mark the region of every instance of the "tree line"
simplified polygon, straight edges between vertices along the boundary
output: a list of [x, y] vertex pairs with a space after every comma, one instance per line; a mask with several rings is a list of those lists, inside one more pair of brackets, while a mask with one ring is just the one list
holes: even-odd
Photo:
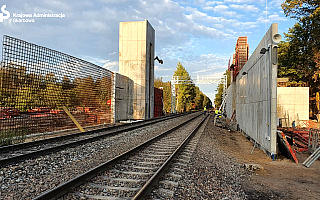
[[[180, 112], [184, 112], [192, 110], [201, 110], [205, 107], [208, 108], [212, 108], [212, 103], [210, 99], [205, 94], [201, 92], [199, 88], [193, 84], [177, 84], [175, 89], [176, 93], [176, 111]], [[163, 87], [163, 99], [164, 109], [167, 114], [171, 112], [171, 81], [163, 82], [160, 78], [156, 78], [154, 85], [158, 88]], [[186, 80], [192, 80], [189, 74], [182, 64], [179, 62], [177, 66], [173, 76], [178, 76]]]
[[[93, 107], [103, 109], [108, 107], [108, 101], [111, 97], [112, 77], [107, 76], [94, 79], [90, 76], [82, 78], [75, 77], [72, 80], [66, 76], [59, 78], [53, 73], [42, 74], [38, 73], [28, 72], [27, 68], [16, 64], [10, 63], [9, 65], [0, 67], [0, 107], [11, 107], [19, 109], [19, 111], [24, 112], [37, 107], [47, 107], [51, 109], [61, 109], [63, 105], [69, 108], [84, 107]], [[193, 84], [176, 85], [176, 111], [181, 112], [203, 109], [204, 107], [211, 108], [213, 103], [206, 95], [202, 93], [198, 87]], [[163, 87], [163, 100], [165, 112], [171, 113], [171, 82], [162, 82], [159, 78], [155, 80], [155, 87], [159, 88]], [[191, 80], [191, 76], [179, 62], [173, 76], [183, 76], [186, 80]]]
[[286, 0], [282, 5], [282, 7], [286, 16], [297, 20], [296, 24], [285, 34], [285, 41], [281, 41], [279, 45], [278, 60], [278, 77], [289, 77], [289, 83], [293, 85], [305, 85], [309, 86], [310, 104], [310, 110], [313, 114], [317, 114], [319, 111], [316, 106], [315, 96], [318, 91], [319, 93], [320, 79], [320, 6], [319, 0]]
[[23, 112], [36, 107], [47, 107], [53, 109], [61, 109], [63, 105], [69, 108], [82, 107], [108, 108], [107, 102], [111, 97], [112, 77], [107, 76], [94, 79], [90, 76], [82, 78], [75, 78], [71, 81], [66, 75], [60, 81], [54, 73], [48, 73], [44, 75], [36, 73], [27, 73], [26, 67], [20, 66], [12, 63], [7, 66], [0, 67], [0, 107], [13, 107], [18, 109]]

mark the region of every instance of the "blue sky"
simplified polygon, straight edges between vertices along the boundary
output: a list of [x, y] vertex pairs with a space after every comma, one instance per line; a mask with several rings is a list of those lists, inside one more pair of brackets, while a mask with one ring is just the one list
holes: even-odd
[[[294, 25], [295, 21], [284, 16], [281, 6], [281, 0], [230, 0], [211, 1], [199, 0], [101, 0], [94, 1], [82, 0], [70, 0], [66, 1], [58, 0], [0, 0], [0, 7], [6, 4], [6, 10], [10, 12], [11, 16], [0, 23], [0, 35], [8, 35], [69, 54], [97, 64], [118, 73], [118, 57], [119, 23], [125, 21], [139, 21], [147, 19], [156, 30], [156, 55], [165, 61], [163, 65], [155, 63], [155, 77], [163, 77], [164, 82], [170, 80], [178, 62], [182, 63], [192, 77], [198, 75], [210, 75], [221, 76], [227, 68], [228, 61], [234, 52], [236, 41], [239, 36], [248, 36], [249, 52], [252, 53], [272, 23], [279, 23], [279, 31], [281, 35]], [[65, 18], [34, 18], [35, 22], [13, 22], [13, 13], [49, 13], [64, 14]], [[216, 85], [199, 85], [201, 90], [213, 101]]]

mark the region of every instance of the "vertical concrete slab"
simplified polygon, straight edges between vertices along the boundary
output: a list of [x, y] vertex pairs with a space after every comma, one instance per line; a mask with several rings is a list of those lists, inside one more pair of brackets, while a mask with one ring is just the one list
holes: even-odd
[[114, 91], [115, 96], [114, 97], [114, 101], [113, 105], [115, 105], [114, 108], [114, 116], [115, 122], [120, 122], [118, 121], [124, 120], [133, 119], [133, 104], [134, 82], [129, 78], [120, 74], [116, 73], [115, 72], [114, 85]]
[[[282, 124], [284, 128], [286, 126], [291, 127], [292, 121], [296, 121], [296, 126], [298, 126], [299, 120], [309, 120], [309, 88], [307, 87], [278, 87], [277, 90], [277, 118], [282, 119], [283, 119]], [[285, 122], [286, 120], [287, 124]]]
[[[269, 153], [276, 153], [277, 109], [277, 63], [272, 62], [274, 55], [273, 50], [276, 45], [272, 39], [274, 35], [278, 33], [278, 24], [272, 24], [260, 43], [241, 70], [236, 78], [235, 86], [227, 89], [231, 91], [236, 89], [229, 98], [234, 98], [236, 102], [236, 105], [226, 105], [236, 109], [236, 118], [240, 129], [244, 131], [249, 136], [258, 143], [260, 147]], [[261, 48], [266, 48], [268, 51], [264, 54], [260, 54]], [[227, 103], [232, 103], [232, 99], [228, 99]], [[228, 110], [228, 118], [231, 112]], [[247, 75], [242, 75], [244, 71]]]
[[145, 21], [127, 22], [120, 22], [119, 49], [119, 73], [129, 77], [134, 83], [133, 106], [133, 119], [148, 119], [154, 117], [154, 63], [155, 35], [155, 31], [148, 21], [146, 19]]

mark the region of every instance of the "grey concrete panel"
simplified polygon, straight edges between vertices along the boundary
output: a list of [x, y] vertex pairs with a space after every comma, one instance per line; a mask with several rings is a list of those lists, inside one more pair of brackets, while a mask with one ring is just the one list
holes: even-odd
[[[245, 132], [249, 136], [258, 143], [260, 147], [269, 153], [276, 153], [276, 135], [277, 125], [276, 121], [277, 105], [277, 63], [273, 64], [271, 61], [274, 55], [271, 55], [271, 50], [276, 45], [271, 38], [278, 32], [278, 24], [272, 24], [258, 46], [252, 54], [247, 62], [240, 71], [236, 79], [228, 89], [228, 98], [226, 107], [228, 108], [227, 115], [230, 118], [234, 110], [236, 110], [236, 119], [239, 125], [239, 128]], [[264, 54], [260, 54], [260, 51], [263, 47], [271, 49]], [[246, 75], [242, 75], [243, 71], [248, 73]]]
[[123, 120], [133, 119], [133, 99], [134, 95], [133, 92], [134, 86], [134, 82], [129, 78], [120, 74], [116, 73], [115, 74], [115, 81], [114, 88], [115, 86], [114, 92], [115, 90], [114, 109], [114, 118], [116, 122]]
[[283, 119], [283, 127], [291, 127], [292, 122], [295, 121], [297, 127], [299, 124], [300, 120], [309, 120], [309, 88], [307, 87], [278, 87], [277, 90], [277, 118]]

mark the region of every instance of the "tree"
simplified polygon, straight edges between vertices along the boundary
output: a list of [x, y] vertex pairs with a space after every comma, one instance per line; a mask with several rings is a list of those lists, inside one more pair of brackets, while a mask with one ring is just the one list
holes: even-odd
[[316, 67], [316, 63], [314, 62], [312, 49], [308, 43], [308, 39], [309, 35], [301, 26], [298, 22], [294, 27], [289, 29], [289, 33], [285, 34], [286, 42], [281, 42], [279, 45], [279, 52], [278, 73], [279, 77], [289, 77], [291, 82], [306, 82], [307, 84], [311, 83], [314, 75], [317, 70]]
[[170, 113], [171, 111], [171, 85], [170, 81], [164, 82], [162, 82], [162, 79], [158, 78], [156, 78], [154, 82], [154, 87], [159, 88], [163, 88], [163, 104], [164, 110], [166, 113]]
[[[319, 70], [320, 66], [319, 56], [320, 48], [320, 4], [319, 0], [286, 0], [282, 5], [285, 15], [298, 20], [298, 23], [288, 32], [292, 34], [289, 36], [289, 42], [293, 43], [292, 40], [295, 39], [294, 43], [298, 46], [299, 50], [305, 55], [303, 56], [308, 56], [308, 60], [311, 56], [311, 61], [316, 63], [316, 66]], [[290, 37], [290, 36], [294, 35], [294, 38]]]
[[231, 82], [231, 72], [227, 70], [226, 70], [224, 74], [223, 74], [224, 76], [220, 79], [220, 83], [218, 85], [217, 89], [214, 91], [218, 92], [215, 94], [215, 98], [214, 103], [216, 108], [220, 107], [221, 103], [222, 105], [223, 98], [222, 100], [223, 96], [223, 92], [225, 79], [225, 75], [227, 75], [227, 88], [228, 88]]
[[282, 9], [283, 9], [286, 16], [290, 16], [292, 18], [299, 20], [302, 18], [307, 17], [314, 13], [318, 10], [319, 12], [319, 0], [286, 0], [282, 5]]
[[198, 87], [195, 87], [196, 95], [194, 101], [195, 104], [194, 109], [198, 110], [203, 108], [205, 95], [200, 91]]
[[[194, 109], [196, 110], [203, 109], [204, 106], [207, 106], [207, 108], [211, 108], [212, 107], [212, 103], [210, 99], [200, 91], [198, 87], [193, 84], [180, 84], [175, 86], [176, 87], [177, 99], [177, 111], [181, 112], [188, 111]], [[163, 94], [164, 108], [167, 113], [171, 113], [171, 82], [162, 82], [162, 80], [156, 77], [155, 82], [155, 87], [163, 87]], [[174, 72], [174, 76], [179, 76], [180, 79], [187, 80], [191, 80], [191, 78], [189, 74], [179, 61], [177, 65], [176, 71]]]
[[[319, 0], [287, 0], [281, 5], [286, 15], [299, 21], [289, 30], [288, 34], [285, 34], [286, 41], [279, 44], [279, 68], [278, 73], [279, 77], [289, 77], [290, 81], [294, 83], [304, 82], [307, 83], [310, 89], [310, 99], [314, 99], [316, 91], [319, 91], [320, 63], [320, 7]], [[313, 113], [317, 113], [315, 102], [311, 102], [310, 107]]]
[[[192, 84], [180, 84], [176, 86], [177, 98], [177, 111], [182, 112], [188, 111], [192, 109], [192, 100], [194, 99], [195, 95], [194, 87], [196, 87]], [[191, 78], [189, 74], [179, 61], [179, 63], [177, 65], [176, 71], [174, 72], [174, 76], [178, 76], [181, 78], [179, 79], [187, 80], [191, 80]]]

